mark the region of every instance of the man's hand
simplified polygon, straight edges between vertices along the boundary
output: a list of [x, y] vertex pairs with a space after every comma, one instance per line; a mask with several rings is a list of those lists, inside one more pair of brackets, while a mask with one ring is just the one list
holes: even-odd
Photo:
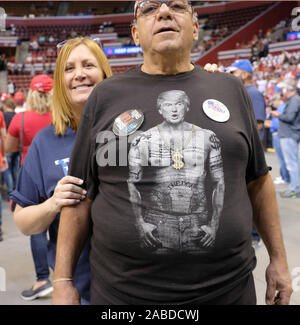
[[276, 110], [270, 112], [270, 114], [274, 117], [278, 117], [282, 114], [278, 111], [274, 111]]
[[54, 289], [52, 299], [52, 304], [55, 305], [80, 305], [80, 296], [78, 290], [76, 289], [71, 281], [62, 281], [60, 282], [54, 283]]
[[266, 280], [267, 284], [266, 299], [266, 305], [288, 305], [290, 301], [290, 297], [293, 291], [292, 288], [290, 275], [285, 263], [281, 263], [280, 261], [271, 261], [266, 271]]
[[151, 248], [157, 248], [162, 246], [161, 242], [153, 235], [153, 232], [158, 228], [154, 225], [149, 223], [143, 222], [139, 222], [139, 228], [140, 236], [143, 242], [144, 247]]
[[214, 243], [216, 235], [216, 232], [214, 228], [206, 225], [203, 225], [202, 227], [201, 225], [201, 229], [205, 234], [201, 240], [201, 242], [204, 247], [208, 247], [212, 245]]

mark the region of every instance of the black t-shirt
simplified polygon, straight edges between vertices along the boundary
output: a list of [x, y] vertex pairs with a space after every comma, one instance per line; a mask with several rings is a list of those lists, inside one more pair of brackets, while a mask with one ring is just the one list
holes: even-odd
[[[105, 301], [129, 304], [174, 304], [197, 303], [211, 299], [231, 289], [251, 272], [255, 266], [256, 260], [251, 244], [252, 209], [247, 190], [247, 183], [267, 173], [263, 149], [258, 134], [251, 101], [245, 89], [237, 78], [225, 73], [208, 73], [198, 66], [191, 71], [171, 76], [145, 74], [137, 67], [101, 82], [92, 93], [84, 109], [70, 163], [69, 173], [85, 180], [89, 198], [93, 201], [92, 208], [93, 234], [90, 260], [92, 277], [91, 292], [91, 304], [99, 304]], [[183, 117], [184, 134], [180, 145], [177, 137], [166, 131], [169, 125], [180, 119], [180, 99], [183, 93], [189, 109]], [[112, 131], [114, 125], [116, 133], [125, 125], [128, 130], [134, 130], [136, 123], [132, 121], [133, 112], [144, 115], [144, 120], [139, 130], [129, 136], [117, 136]], [[158, 109], [157, 99], [161, 93], [171, 91], [162, 99], [168, 103]], [[212, 228], [214, 234], [205, 245], [202, 239]], [[150, 242], [158, 239], [159, 245]], [[171, 112], [167, 105], [175, 109]]]
[[5, 120], [7, 130], [9, 126], [12, 119], [15, 115], [17, 113], [13, 112], [5, 112], [3, 113]]

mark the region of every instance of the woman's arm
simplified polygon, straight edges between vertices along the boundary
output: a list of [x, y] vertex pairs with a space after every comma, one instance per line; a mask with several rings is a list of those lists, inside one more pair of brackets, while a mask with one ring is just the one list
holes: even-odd
[[8, 133], [6, 137], [5, 144], [5, 148], [6, 152], [18, 152], [20, 149], [20, 142], [19, 138], [13, 136]]
[[26, 235], [38, 234], [47, 229], [64, 206], [69, 206], [77, 204], [85, 198], [86, 191], [79, 186], [83, 183], [81, 179], [71, 176], [65, 176], [56, 185], [53, 195], [47, 200], [41, 204], [33, 205], [24, 208], [17, 204], [14, 214], [14, 219], [19, 230]]

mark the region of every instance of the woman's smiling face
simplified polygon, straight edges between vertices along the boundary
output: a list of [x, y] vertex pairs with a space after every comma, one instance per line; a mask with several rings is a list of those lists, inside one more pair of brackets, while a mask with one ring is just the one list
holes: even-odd
[[98, 83], [104, 79], [104, 75], [103, 71], [99, 65], [97, 60], [87, 46], [83, 45], [79, 45], [74, 49], [71, 52], [67, 61], [65, 71], [65, 78], [67, 93], [72, 105], [79, 107], [83, 107], [92, 91]]

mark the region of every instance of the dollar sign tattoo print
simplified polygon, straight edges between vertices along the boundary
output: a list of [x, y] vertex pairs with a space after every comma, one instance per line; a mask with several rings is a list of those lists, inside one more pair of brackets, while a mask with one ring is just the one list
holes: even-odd
[[184, 167], [184, 162], [181, 160], [185, 157], [177, 150], [176, 150], [175, 154], [172, 155], [172, 159], [174, 162], [175, 163], [171, 166], [176, 169], [180, 169]]

